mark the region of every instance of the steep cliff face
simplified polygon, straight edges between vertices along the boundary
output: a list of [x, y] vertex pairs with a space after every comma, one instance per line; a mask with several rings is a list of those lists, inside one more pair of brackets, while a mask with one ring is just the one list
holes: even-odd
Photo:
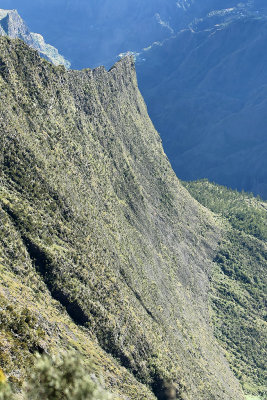
[[56, 65], [65, 65], [66, 67], [70, 67], [70, 63], [63, 56], [59, 54], [58, 50], [54, 47], [46, 43], [45, 42], [43, 36], [39, 34], [30, 32], [27, 26], [16, 10], [6, 10], [0, 9], [0, 36], [8, 36], [12, 38], [20, 38], [27, 44], [31, 47], [35, 49], [44, 57]]
[[[68, 71], [62, 66], [54, 67], [20, 41], [0, 38], [1, 92], [0, 114], [1, 182], [0, 196], [2, 229], [0, 239], [1, 295], [7, 311], [10, 303], [17, 305], [15, 312], [26, 309], [39, 323], [27, 323], [29, 342], [8, 329], [8, 324], [2, 329], [1, 352], [3, 368], [13, 381], [23, 378], [33, 350], [53, 352], [60, 349], [74, 348], [86, 357], [95, 357], [98, 368], [106, 379], [106, 384], [124, 398], [139, 399], [168, 398], [163, 394], [166, 382], [175, 382], [178, 399], [243, 400], [242, 392], [213, 336], [208, 307], [209, 277], [213, 269], [213, 260], [223, 231], [211, 213], [196, 202], [178, 181], [163, 151], [160, 139], [147, 114], [146, 107], [137, 86], [134, 64], [131, 58], [122, 59], [108, 72], [102, 67], [92, 70]], [[20, 359], [20, 370], [15, 364]]]

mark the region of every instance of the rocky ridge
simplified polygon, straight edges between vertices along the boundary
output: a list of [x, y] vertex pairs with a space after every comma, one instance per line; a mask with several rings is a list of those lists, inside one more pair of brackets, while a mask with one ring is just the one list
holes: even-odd
[[67, 68], [71, 67], [70, 66], [70, 62], [60, 55], [57, 49], [49, 44], [45, 43], [43, 36], [37, 33], [30, 32], [27, 26], [16, 10], [6, 10], [0, 9], [0, 35], [4, 36], [8, 36], [12, 38], [20, 38], [27, 44], [38, 51], [40, 55], [50, 61], [56, 65], [63, 65]]

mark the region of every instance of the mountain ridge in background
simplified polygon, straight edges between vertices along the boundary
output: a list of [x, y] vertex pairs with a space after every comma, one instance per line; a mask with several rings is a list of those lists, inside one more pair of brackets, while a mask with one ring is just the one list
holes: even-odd
[[267, 175], [266, 90], [267, 78], [265, 66], [265, 55], [263, 50], [266, 39], [267, 9], [258, 7], [258, 2], [252, 2], [250, 6], [242, 3], [235, 7], [209, 12], [206, 17], [195, 20], [175, 37], [155, 45], [140, 55], [140, 61], [137, 65], [140, 88], [147, 103], [150, 115], [162, 137], [165, 149], [178, 176], [187, 180], [206, 178], [234, 189], [249, 191], [267, 198]]
[[18, 13], [17, 10], [6, 10], [0, 9], [0, 36], [8, 36], [12, 38], [20, 38], [31, 47], [37, 50], [39, 54], [56, 65], [63, 65], [67, 68], [71, 67], [70, 66], [70, 62], [66, 60], [63, 56], [59, 54], [58, 50], [54, 47], [46, 43], [45, 42], [42, 34], [30, 32], [27, 26]]

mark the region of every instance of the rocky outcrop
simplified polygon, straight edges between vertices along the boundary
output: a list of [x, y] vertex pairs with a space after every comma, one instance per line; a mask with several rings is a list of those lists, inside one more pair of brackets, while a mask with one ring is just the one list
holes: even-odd
[[20, 38], [27, 44], [31, 47], [37, 50], [40, 54], [42, 56], [56, 65], [63, 65], [68, 68], [70, 67], [70, 62], [66, 60], [63, 56], [59, 54], [58, 50], [54, 47], [50, 45], [45, 43], [43, 36], [39, 34], [30, 32], [27, 26], [16, 10], [0, 10], [0, 35], [4, 36], [6, 35], [12, 38]]

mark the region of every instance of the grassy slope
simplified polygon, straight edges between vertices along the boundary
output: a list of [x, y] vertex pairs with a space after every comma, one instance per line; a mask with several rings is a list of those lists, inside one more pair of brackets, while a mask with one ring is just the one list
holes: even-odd
[[217, 266], [211, 278], [213, 288], [211, 294], [211, 300], [214, 316], [215, 335], [223, 346], [232, 367], [247, 392], [264, 395], [266, 391], [265, 369], [266, 355], [265, 346], [267, 338], [265, 301], [266, 297], [266, 276], [267, 254], [266, 242], [267, 238], [267, 203], [249, 194], [237, 192], [204, 180], [184, 183], [189, 192], [201, 203], [216, 213], [227, 219], [230, 224], [226, 238], [222, 242], [220, 249], [215, 259]]
[[[69, 71], [49, 64], [21, 42], [0, 38], [1, 86], [0, 116], [1, 180], [0, 202], [3, 227], [1, 234], [1, 291], [8, 302], [21, 304], [21, 309], [28, 308], [40, 322], [40, 340], [46, 334], [46, 342], [42, 346], [52, 352], [59, 348], [68, 347], [72, 336], [80, 336], [79, 345], [87, 356], [94, 355], [100, 345], [101, 367], [106, 375], [111, 367], [115, 376], [114, 391], [118, 390], [131, 398], [145, 398], [142, 382], [151, 388], [146, 398], [153, 398], [152, 390], [157, 395], [164, 379], [176, 381], [179, 397], [185, 399], [242, 399], [242, 392], [218, 346], [210, 327], [207, 300], [209, 285], [208, 277], [213, 267], [212, 263], [221, 235], [221, 229], [211, 214], [197, 203], [178, 182], [163, 151], [159, 137], [147, 115], [146, 107], [138, 90], [132, 60], [128, 58], [120, 62], [109, 72], [101, 68], [95, 70]], [[11, 337], [13, 330], [8, 327], [3, 327], [3, 355], [7, 354], [13, 342], [11, 362], [2, 361], [4, 367], [9, 364], [9, 376], [23, 380], [23, 369], [27, 367], [32, 347], [40, 347], [26, 338], [26, 350], [21, 353]], [[131, 374], [129, 387], [125, 387], [126, 381], [120, 377], [123, 372], [107, 353], [116, 358]], [[15, 367], [18, 359], [22, 362], [20, 369]], [[30, 322], [30, 330], [35, 329], [35, 323]]]
[[[7, 218], [1, 212], [1, 220], [4, 224], [6, 236], [11, 242], [5, 246], [1, 245], [1, 256], [5, 252], [10, 252], [14, 256], [1, 257], [0, 272], [0, 299], [1, 303], [0, 316], [0, 366], [9, 378], [9, 382], [16, 388], [20, 387], [28, 375], [35, 360], [34, 352], [47, 352], [51, 354], [58, 354], [68, 351], [77, 351], [82, 356], [92, 372], [103, 378], [106, 385], [116, 394], [115, 398], [124, 399], [126, 394], [131, 398], [151, 400], [155, 398], [148, 388], [136, 381], [130, 373], [120, 366], [118, 362], [103, 351], [88, 329], [78, 327], [71, 319], [59, 302], [54, 300], [41, 279], [33, 268], [32, 263], [23, 244]], [[22, 251], [25, 255], [24, 266], [27, 270], [27, 275], [22, 273], [20, 263]], [[13, 273], [12, 269], [16, 264], [20, 268], [20, 272]]]

